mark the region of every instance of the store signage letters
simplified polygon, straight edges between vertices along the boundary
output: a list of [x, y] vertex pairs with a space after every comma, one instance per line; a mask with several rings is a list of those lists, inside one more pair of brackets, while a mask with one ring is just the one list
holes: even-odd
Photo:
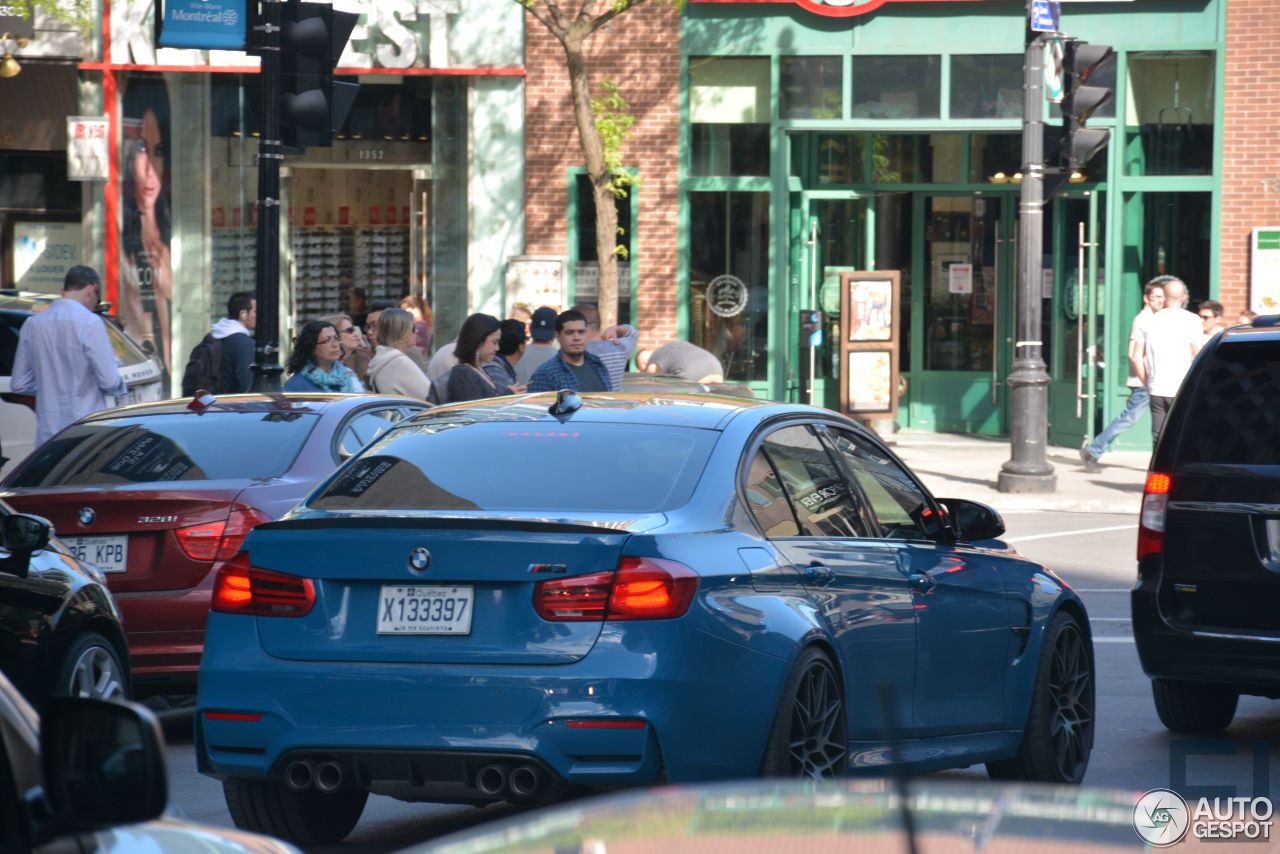
[[829, 17], [848, 17], [870, 13], [890, 3], [957, 2], [965, 2], [969, 0], [691, 0], [700, 3], [725, 3], [740, 4], [763, 3], [790, 3], [801, 7], [813, 13]]
[[[349, 68], [374, 68], [449, 67], [448, 18], [461, 12], [462, 0], [335, 0], [333, 8], [362, 15], [337, 65]], [[119, 64], [196, 66], [208, 64], [218, 66], [256, 66], [259, 60], [240, 51], [216, 50], [206, 51], [155, 47], [152, 42], [152, 0], [117, 0], [111, 4], [112, 62]]]

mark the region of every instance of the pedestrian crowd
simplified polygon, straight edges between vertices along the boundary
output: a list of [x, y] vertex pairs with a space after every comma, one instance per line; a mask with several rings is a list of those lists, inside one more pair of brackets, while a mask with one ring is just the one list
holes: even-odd
[[[1079, 452], [1086, 469], [1092, 473], [1101, 469], [1100, 460], [1119, 435], [1133, 426], [1144, 412], [1150, 411], [1153, 444], [1158, 440], [1173, 401], [1197, 354], [1215, 336], [1227, 328], [1222, 303], [1211, 299], [1200, 301], [1195, 313], [1188, 310], [1189, 294], [1186, 284], [1177, 276], [1159, 275], [1147, 282], [1143, 289], [1143, 308], [1132, 320], [1128, 345], [1129, 395], [1124, 408], [1097, 436], [1086, 439]], [[1246, 310], [1238, 318], [1238, 324], [1250, 324], [1257, 314]]]

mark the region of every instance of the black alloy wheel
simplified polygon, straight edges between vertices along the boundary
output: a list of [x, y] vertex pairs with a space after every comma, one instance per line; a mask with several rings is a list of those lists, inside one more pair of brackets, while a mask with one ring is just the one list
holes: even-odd
[[765, 776], [781, 776], [814, 779], [835, 779], [845, 775], [848, 762], [848, 738], [842, 685], [834, 667], [824, 653], [817, 649], [810, 649], [804, 653], [788, 681], [770, 739], [762, 769]]
[[1095, 711], [1095, 687], [1091, 649], [1076, 619], [1066, 612], [1058, 612], [1048, 630], [1040, 659], [1028, 719], [1019, 753], [1013, 759], [988, 762], [987, 767], [991, 778], [1074, 784], [1080, 783], [1085, 775], [1094, 741]]

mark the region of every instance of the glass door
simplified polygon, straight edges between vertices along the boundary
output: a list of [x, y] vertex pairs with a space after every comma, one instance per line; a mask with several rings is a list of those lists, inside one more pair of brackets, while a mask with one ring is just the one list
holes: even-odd
[[[1046, 297], [1055, 297], [1046, 302], [1044, 314], [1051, 344], [1045, 352], [1051, 374], [1049, 414], [1051, 444], [1075, 448], [1102, 428], [1098, 422], [1106, 361], [1104, 299], [1105, 270], [1101, 267], [1104, 210], [1102, 193], [1094, 191], [1076, 191], [1055, 199], [1049, 218], [1053, 254], [1045, 260], [1045, 271], [1051, 271], [1052, 281], [1046, 280]], [[1126, 371], [1127, 349], [1114, 354], [1121, 371]]]
[[911, 344], [914, 353], [910, 378], [911, 426], [940, 431], [999, 434], [1006, 431], [1007, 374], [1010, 366], [1013, 277], [1013, 197], [1008, 195], [925, 195], [919, 201], [915, 233], [921, 236], [916, 257], [918, 292], [912, 307], [918, 318]]
[[[799, 292], [794, 295], [795, 340], [797, 344], [797, 400], [833, 409], [839, 409], [839, 333], [841, 321], [840, 272], [867, 270], [867, 235], [868, 221], [866, 199], [846, 190], [803, 193]], [[813, 328], [810, 322], [814, 311], [820, 312], [820, 329]]]

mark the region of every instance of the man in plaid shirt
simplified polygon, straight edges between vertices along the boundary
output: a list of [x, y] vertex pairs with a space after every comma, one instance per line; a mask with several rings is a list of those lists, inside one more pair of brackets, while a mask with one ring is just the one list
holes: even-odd
[[586, 318], [581, 312], [571, 309], [558, 314], [555, 322], [556, 336], [560, 348], [558, 354], [545, 362], [534, 372], [528, 383], [527, 392], [555, 391], [569, 389], [582, 392], [614, 390], [608, 369], [600, 358], [587, 352], [588, 335]]

